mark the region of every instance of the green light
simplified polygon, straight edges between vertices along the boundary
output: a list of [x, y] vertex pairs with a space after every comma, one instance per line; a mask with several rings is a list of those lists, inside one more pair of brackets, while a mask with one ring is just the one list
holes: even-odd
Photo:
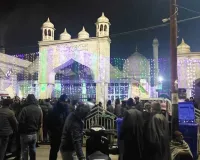
[[41, 92], [45, 92], [47, 88], [47, 85], [46, 84], [42, 84], [41, 87]]

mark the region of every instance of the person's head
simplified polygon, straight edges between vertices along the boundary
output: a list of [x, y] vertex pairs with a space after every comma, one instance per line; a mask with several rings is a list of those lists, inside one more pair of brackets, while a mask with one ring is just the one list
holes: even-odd
[[185, 100], [185, 102], [189, 102], [190, 101], [187, 97]]
[[112, 100], [108, 100], [107, 102], [107, 106], [110, 106], [112, 102], [110, 101]]
[[174, 140], [178, 142], [182, 142], [184, 137], [183, 136], [181, 132], [179, 131], [175, 131], [173, 135], [173, 140]]
[[50, 102], [50, 97], [49, 99], [45, 99], [45, 102], [48, 103]]
[[62, 94], [59, 99], [60, 102], [66, 102], [67, 100], [67, 95], [66, 94]]
[[99, 106], [102, 107], [102, 102], [99, 102]]
[[160, 103], [156, 102], [153, 102], [151, 106], [151, 112], [155, 114], [160, 113], [161, 113], [161, 107]]
[[8, 107], [12, 104], [12, 100], [10, 99], [4, 99], [3, 98], [2, 103], [3, 108], [7, 108]]
[[34, 95], [35, 94], [29, 94], [26, 99], [26, 102], [29, 104], [37, 104], [37, 101]]
[[20, 104], [20, 98], [16, 96], [15, 95], [13, 103], [14, 102], [16, 104]]
[[134, 98], [136, 103], [138, 103], [140, 101], [139, 97], [135, 96], [137, 97]]
[[67, 96], [68, 95], [64, 94], [62, 95], [61, 95], [58, 101], [58, 106], [56, 106], [60, 108], [58, 109], [65, 110], [67, 107]]
[[130, 97], [127, 101], [127, 107], [130, 108], [134, 106], [135, 104], [134, 100], [131, 98]]
[[149, 112], [151, 111], [151, 103], [147, 102], [144, 104], [144, 108]]
[[83, 120], [88, 116], [90, 112], [90, 108], [89, 105], [79, 102], [76, 108], [75, 113], [76, 116]]
[[120, 103], [120, 99], [118, 97], [115, 101], [115, 105], [121, 104]]
[[194, 98], [192, 97], [190, 97], [190, 101], [194, 101]]

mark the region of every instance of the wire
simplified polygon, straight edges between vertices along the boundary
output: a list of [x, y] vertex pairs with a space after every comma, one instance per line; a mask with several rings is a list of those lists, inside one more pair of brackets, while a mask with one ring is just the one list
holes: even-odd
[[[125, 32], [118, 33], [114, 34], [111, 34], [110, 37], [113, 38], [120, 36], [128, 35], [136, 32], [146, 31], [155, 29], [168, 26], [170, 23], [165, 23], [167, 24], [162, 24], [149, 27], [138, 29]], [[193, 17], [181, 20], [178, 20], [177, 23], [181, 23], [193, 20], [198, 19], [200, 18], [200, 16], [195, 16], [197, 17]], [[39, 47], [36, 45], [34, 46], [26, 46], [22, 47], [24, 46], [18, 47], [10, 47], [6, 49], [19, 48], [28, 48]], [[88, 39], [84, 39], [82, 40], [78, 40], [81, 41], [88, 41]], [[104, 37], [98, 37], [101, 38], [106, 38], [106, 36]]]
[[179, 5], [175, 5], [179, 8], [181, 8], [186, 10], [190, 12], [197, 13], [195, 14], [200, 14], [200, 12], [187, 8]]
[[[155, 29], [167, 26], [170, 24], [168, 23], [164, 24], [163, 24], [149, 27], [135, 30], [124, 32], [116, 34], [112, 34], [111, 37], [114, 37], [123, 35], [130, 34], [135, 32], [144, 31]], [[177, 23], [181, 23], [193, 20], [198, 19], [200, 18], [200, 16], [195, 16], [197, 17], [193, 17], [181, 20], [178, 20]]]

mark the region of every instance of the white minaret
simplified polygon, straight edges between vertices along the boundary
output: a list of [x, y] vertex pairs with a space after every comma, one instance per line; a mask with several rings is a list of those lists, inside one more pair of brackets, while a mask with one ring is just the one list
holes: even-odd
[[45, 23], [43, 23], [41, 30], [42, 28], [42, 41], [50, 41], [54, 40], [54, 33], [55, 29], [53, 23], [51, 23], [49, 17]]
[[159, 72], [158, 59], [158, 53], [159, 43], [157, 38], [156, 37], [153, 41], [153, 45], [152, 43], [153, 47], [153, 52], [154, 66], [154, 87], [157, 87], [158, 83], [158, 76]]
[[108, 18], [106, 17], [105, 16], [103, 12], [102, 15], [102, 16], [98, 18], [98, 19], [96, 23], [96, 37], [107, 37], [109, 36], [109, 32], [110, 26], [111, 25]]

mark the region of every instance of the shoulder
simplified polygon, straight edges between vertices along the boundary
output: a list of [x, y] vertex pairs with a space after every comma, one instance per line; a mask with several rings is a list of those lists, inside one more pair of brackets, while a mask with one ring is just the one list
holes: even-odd
[[15, 116], [15, 115], [14, 111], [8, 108], [6, 109], [9, 116]]

